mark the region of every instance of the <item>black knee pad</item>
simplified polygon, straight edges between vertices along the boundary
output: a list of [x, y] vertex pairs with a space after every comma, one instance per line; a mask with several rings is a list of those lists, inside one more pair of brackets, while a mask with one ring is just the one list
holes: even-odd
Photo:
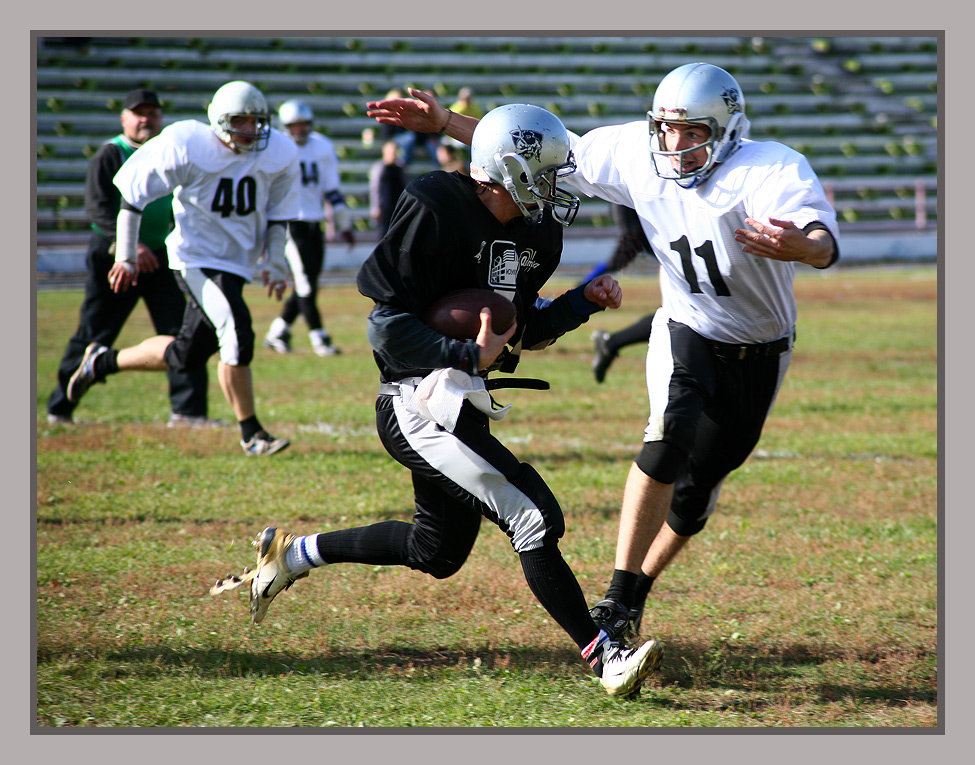
[[238, 361], [238, 366], [249, 366], [253, 360], [255, 344], [255, 333], [251, 327], [248, 327], [239, 329], [237, 334], [239, 346]]
[[672, 508], [667, 517], [667, 523], [675, 533], [681, 536], [692, 536], [700, 532], [705, 526], [708, 520], [706, 517], [702, 519], [691, 519], [678, 516]]
[[164, 360], [170, 370], [182, 372], [200, 369], [205, 369], [207, 361], [217, 350], [216, 342], [195, 342], [191, 344], [184, 342], [183, 338], [178, 338], [168, 345], [164, 353]]
[[634, 461], [637, 467], [649, 477], [663, 484], [674, 484], [680, 470], [685, 464], [687, 457], [686, 453], [673, 444], [662, 441], [644, 442], [641, 450]]

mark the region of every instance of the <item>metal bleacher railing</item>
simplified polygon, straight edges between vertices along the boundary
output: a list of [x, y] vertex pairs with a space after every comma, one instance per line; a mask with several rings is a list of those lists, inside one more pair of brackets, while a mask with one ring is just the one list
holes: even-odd
[[[460, 87], [471, 86], [482, 109], [521, 99], [554, 110], [576, 133], [610, 122], [643, 118], [657, 80], [673, 67], [691, 60], [707, 60], [729, 69], [743, 85], [753, 126], [752, 138], [782, 140], [806, 154], [831, 194], [843, 225], [866, 230], [916, 230], [936, 227], [938, 210], [938, 39], [933, 37], [754, 38], [750, 37], [230, 37], [196, 38], [114, 36], [83, 38], [36, 38], [36, 225], [39, 246], [82, 242], [88, 233], [82, 198], [87, 160], [101, 142], [117, 132], [121, 96], [135, 86], [155, 87], [166, 103], [166, 121], [203, 117], [211, 92], [230, 79], [250, 79], [264, 91], [273, 107], [294, 96], [303, 98], [315, 109], [317, 126], [335, 141], [342, 164], [343, 187], [362, 235], [369, 238], [367, 175], [380, 147], [363, 140], [363, 133], [374, 124], [365, 116], [365, 102], [408, 84], [426, 88], [448, 103]], [[571, 233], [575, 236], [613, 233], [607, 205], [586, 202]], [[420, 155], [407, 171], [413, 176], [434, 167]]]

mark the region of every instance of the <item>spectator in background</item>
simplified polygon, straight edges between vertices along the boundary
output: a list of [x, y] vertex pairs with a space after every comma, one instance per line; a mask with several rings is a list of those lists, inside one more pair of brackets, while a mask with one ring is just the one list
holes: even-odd
[[407, 184], [406, 174], [399, 162], [399, 145], [393, 140], [389, 140], [382, 146], [382, 158], [371, 166], [369, 176], [370, 209], [372, 218], [376, 223], [380, 236], [385, 236], [397, 201]]
[[[454, 113], [479, 119], [484, 115], [483, 109], [474, 101], [472, 88], [468, 87], [461, 87], [458, 92], [456, 101], [449, 107]], [[469, 147], [461, 141], [445, 136], [443, 142], [453, 146], [457, 155], [465, 165], [469, 163], [470, 159]]]
[[[137, 254], [141, 276], [138, 285], [123, 294], [116, 294], [109, 285], [108, 274], [114, 263], [116, 220], [120, 205], [120, 193], [111, 181], [118, 170], [137, 149], [162, 131], [163, 112], [157, 94], [151, 90], [135, 89], [125, 96], [120, 117], [122, 132], [101, 146], [89, 161], [85, 190], [85, 208], [92, 225], [86, 255], [87, 277], [77, 330], [67, 344], [58, 371], [58, 383], [47, 403], [48, 421], [54, 423], [70, 423], [76, 404], [67, 398], [68, 381], [81, 362], [89, 343], [97, 343], [108, 346], [114, 343], [140, 297], [144, 300], [155, 330], [161, 334], [174, 334], [178, 331], [185, 307], [185, 299], [167, 263], [165, 239], [172, 227], [172, 194], [161, 198], [146, 207], [138, 234]], [[215, 424], [207, 419], [207, 369], [202, 367], [191, 371], [169, 370], [170, 426], [202, 426]]]
[[314, 352], [319, 356], [329, 356], [340, 352], [325, 329], [316, 301], [319, 276], [324, 265], [325, 242], [322, 224], [325, 217], [324, 204], [330, 205], [336, 229], [351, 249], [355, 242], [350, 211], [341, 192], [337, 155], [331, 140], [313, 129], [313, 112], [307, 104], [298, 100], [289, 100], [279, 107], [279, 120], [283, 128], [296, 143], [301, 176], [299, 193], [300, 209], [297, 220], [289, 221], [285, 254], [294, 279], [294, 289], [284, 305], [281, 314], [273, 320], [264, 342], [265, 346], [281, 353], [290, 353], [291, 328], [300, 313], [309, 327], [309, 338]]
[[452, 144], [443, 143], [438, 146], [437, 153], [437, 157], [440, 169], [446, 172], [459, 172], [465, 175], [469, 175], [469, 163], [465, 163], [464, 159], [458, 156], [458, 152]]

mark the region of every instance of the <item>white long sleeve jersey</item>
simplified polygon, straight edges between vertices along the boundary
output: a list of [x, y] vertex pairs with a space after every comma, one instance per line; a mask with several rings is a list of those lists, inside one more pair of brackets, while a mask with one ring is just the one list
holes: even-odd
[[324, 203], [330, 192], [340, 191], [340, 180], [337, 156], [332, 142], [325, 136], [317, 132], [311, 132], [304, 146], [297, 146], [300, 171], [300, 188], [299, 192], [300, 208], [298, 220], [309, 222], [317, 222], [325, 219]]
[[740, 148], [716, 169], [698, 189], [684, 189], [674, 181], [659, 178], [653, 169], [649, 151], [649, 128], [646, 120], [594, 129], [581, 137], [569, 133], [579, 169], [565, 180], [584, 194], [635, 208], [660, 265], [661, 308], [667, 317], [687, 325], [706, 338], [728, 343], [760, 343], [774, 340], [791, 333], [797, 317], [793, 286], [795, 264], [746, 254], [735, 240], [735, 229], [750, 230], [746, 217], [766, 223], [772, 218], [791, 221], [800, 229], [815, 221], [825, 225], [839, 244], [835, 214], [811, 166], [801, 154], [780, 143], [743, 140]]
[[172, 192], [175, 227], [166, 240], [171, 269], [211, 268], [239, 275], [251, 281], [258, 256], [263, 252], [268, 220], [288, 221], [298, 218], [299, 170], [296, 147], [290, 137], [274, 129], [265, 150], [236, 153], [220, 141], [209, 126], [195, 120], [182, 120], [167, 126], [158, 136], [134, 153], [115, 176], [114, 181], [124, 200], [141, 210], [150, 202]]

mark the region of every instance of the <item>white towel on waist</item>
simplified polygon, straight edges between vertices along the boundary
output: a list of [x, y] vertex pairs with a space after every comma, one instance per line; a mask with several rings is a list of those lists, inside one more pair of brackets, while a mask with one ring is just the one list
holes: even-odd
[[406, 408], [428, 420], [436, 422], [450, 432], [454, 430], [463, 404], [466, 400], [493, 420], [501, 420], [509, 411], [511, 404], [495, 410], [490, 394], [486, 391], [484, 379], [453, 368], [444, 368], [435, 370], [425, 377], [416, 387], [412, 396], [405, 400]]

